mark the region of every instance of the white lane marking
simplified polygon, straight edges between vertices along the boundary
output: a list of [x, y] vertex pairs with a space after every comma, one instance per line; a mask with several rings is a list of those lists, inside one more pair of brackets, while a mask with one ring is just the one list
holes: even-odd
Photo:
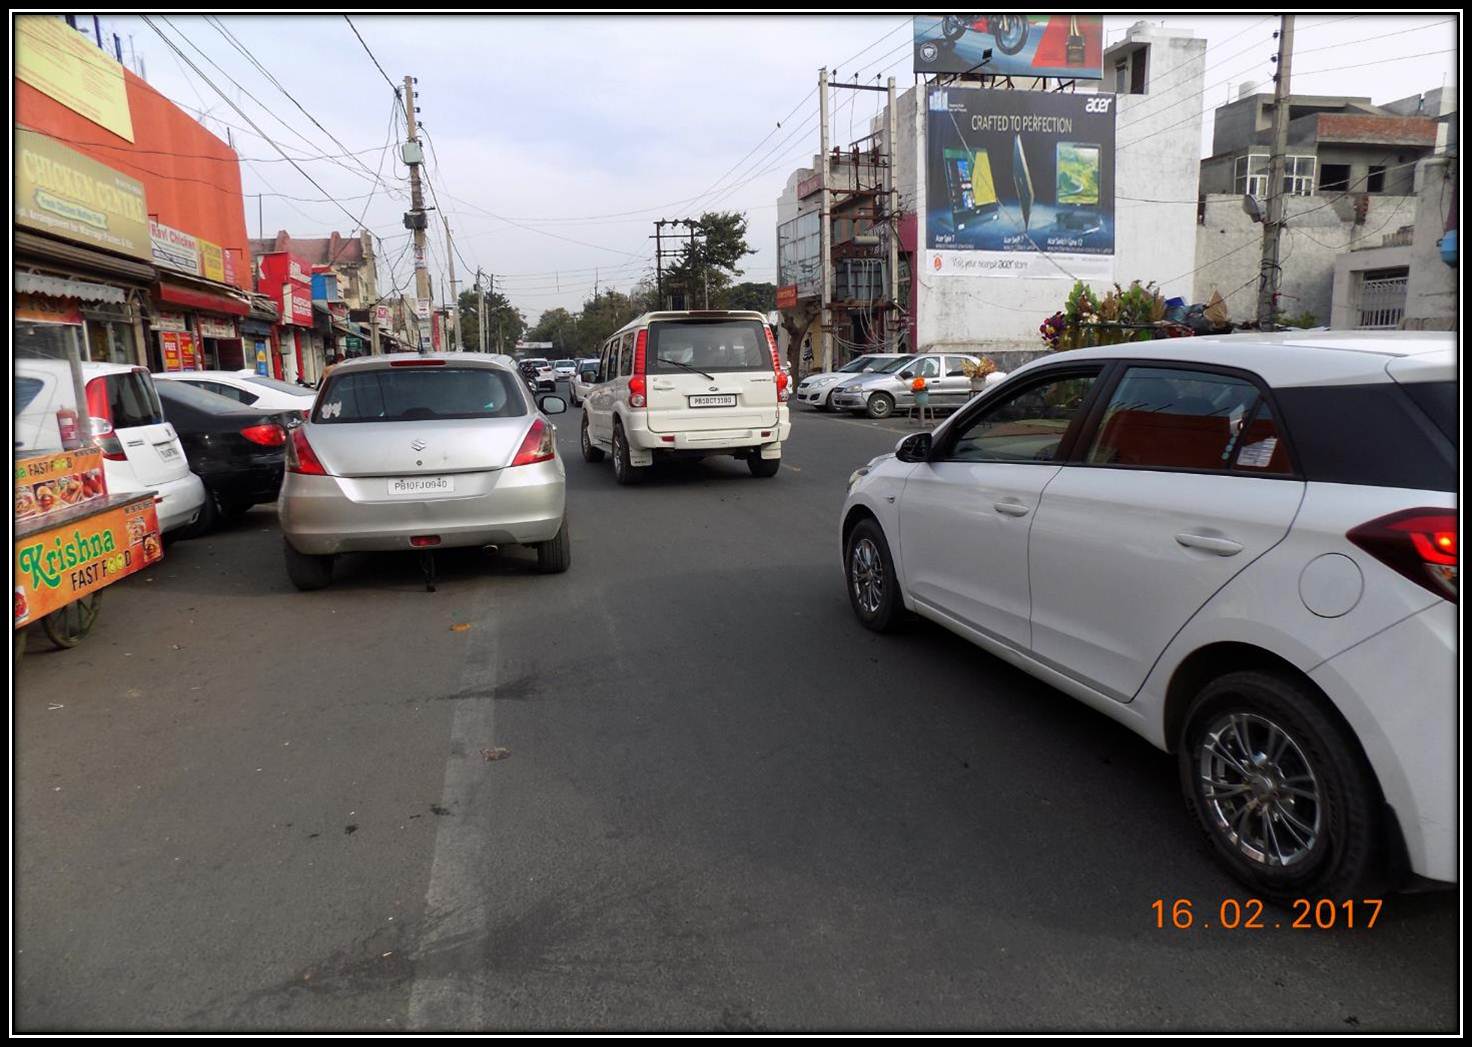
[[432, 863], [421, 930], [415, 952], [415, 973], [409, 999], [408, 1020], [409, 1029], [463, 1030], [480, 1028], [488, 984], [483, 957], [488, 918], [484, 876], [491, 855], [488, 808], [491, 802], [488, 773], [498, 765], [486, 761], [479, 750], [495, 745], [493, 696], [497, 674], [496, 630], [490, 621], [489, 587], [481, 586], [474, 597], [466, 657], [457, 693], [472, 696], [454, 700], [449, 750], [440, 804], [449, 813], [438, 817]]

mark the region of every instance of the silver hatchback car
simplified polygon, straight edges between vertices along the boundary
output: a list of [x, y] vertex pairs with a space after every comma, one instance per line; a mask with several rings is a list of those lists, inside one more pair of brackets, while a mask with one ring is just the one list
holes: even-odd
[[440, 547], [522, 544], [537, 549], [539, 570], [550, 573], [565, 571], [571, 562], [565, 503], [565, 469], [557, 453], [551, 416], [567, 409], [560, 396], [542, 396], [536, 405], [517, 371], [493, 356], [471, 353], [397, 354], [346, 361], [330, 369], [308, 419], [291, 430], [279, 507], [288, 575], [299, 590], [318, 589], [330, 583], [334, 556], [346, 552], [430, 549]]

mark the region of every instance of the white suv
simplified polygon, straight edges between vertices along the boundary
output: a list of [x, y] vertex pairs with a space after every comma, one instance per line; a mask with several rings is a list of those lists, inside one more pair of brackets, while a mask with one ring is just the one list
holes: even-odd
[[617, 481], [624, 485], [640, 481], [657, 458], [728, 455], [745, 460], [754, 476], [773, 477], [780, 468], [783, 441], [790, 433], [788, 374], [781, 367], [774, 339], [762, 313], [751, 311], [709, 311], [649, 312], [631, 322], [604, 343], [597, 376], [584, 397], [581, 433], [584, 460], [595, 463], [611, 452]]
[[[199, 477], [190, 471], [188, 461], [172, 425], [166, 421], [149, 372], [145, 368], [87, 361], [81, 364], [88, 409], [96, 442], [103, 451], [105, 475], [109, 494], [129, 494], [152, 490], [158, 495], [157, 514], [161, 532], [166, 533], [195, 524], [204, 504], [205, 490]], [[62, 448], [57, 411], [75, 406], [71, 372], [67, 361], [23, 358], [14, 362], [15, 400], [14, 404], [15, 450], [23, 452]]]
[[885, 631], [909, 611], [929, 618], [1133, 729], [1177, 757], [1183, 789], [1218, 857], [1259, 895], [1277, 900], [1349, 897], [1404, 869], [1434, 880], [1455, 881], [1458, 867], [1457, 491], [1457, 339], [1453, 333], [1307, 332], [1189, 339], [1063, 352], [1024, 366], [930, 433], [915, 434], [853, 476], [840, 528], [852, 610], [866, 627]]

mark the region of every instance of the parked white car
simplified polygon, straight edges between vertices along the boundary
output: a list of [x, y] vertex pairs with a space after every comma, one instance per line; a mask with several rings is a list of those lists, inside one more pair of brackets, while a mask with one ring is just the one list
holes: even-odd
[[181, 382], [234, 400], [257, 409], [275, 412], [292, 412], [304, 419], [309, 415], [316, 393], [311, 390], [250, 371], [178, 371], [156, 373], [153, 377], [157, 380]]
[[580, 432], [584, 460], [596, 463], [611, 453], [617, 482], [630, 485], [642, 479], [657, 458], [698, 458], [710, 455], [729, 455], [746, 461], [753, 476], [773, 477], [781, 467], [782, 443], [789, 434], [789, 376], [781, 367], [774, 338], [763, 314], [752, 311], [708, 310], [653, 312], [638, 317], [605, 341], [597, 375], [585, 398]]
[[1219, 859], [1258, 895], [1278, 900], [1360, 897], [1403, 865], [1425, 878], [1455, 881], [1458, 865], [1457, 496], [1457, 335], [1337, 331], [1186, 339], [1062, 352], [1020, 368], [930, 433], [914, 434], [852, 476], [840, 527], [846, 577], [853, 612], [869, 629], [888, 630], [907, 610], [934, 621], [1111, 717], [1177, 756], [1183, 789]]
[[876, 371], [859, 375], [842, 382], [829, 397], [828, 402], [834, 409], [863, 412], [873, 419], [887, 418], [898, 409], [908, 409], [914, 405], [913, 381], [917, 377], [925, 377], [931, 406], [937, 408], [958, 408], [971, 397], [970, 380], [965, 371], [965, 364], [978, 364], [978, 357], [960, 354], [925, 353], [881, 363]]
[[[167, 422], [149, 372], [141, 367], [85, 361], [81, 366], [88, 411], [95, 440], [103, 452], [104, 471], [109, 494], [131, 494], [151, 490], [159, 497], [156, 507], [161, 533], [169, 533], [196, 523], [206, 498], [204, 485], [191, 469], [173, 426]], [[71, 371], [67, 361], [23, 358], [14, 360], [14, 446], [19, 453], [63, 448], [57, 411], [75, 405]]]
[[911, 354], [887, 353], [868, 353], [860, 356], [830, 372], [816, 372], [803, 377], [796, 390], [796, 401], [811, 406], [820, 411], [832, 410], [830, 399], [836, 389], [845, 381], [857, 375], [869, 373], [888, 362], [907, 357]]

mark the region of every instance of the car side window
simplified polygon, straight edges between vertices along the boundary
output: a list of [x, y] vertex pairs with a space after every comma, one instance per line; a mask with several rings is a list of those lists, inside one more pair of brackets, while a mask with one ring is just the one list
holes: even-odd
[[1085, 459], [1090, 464], [1159, 469], [1212, 470], [1234, 469], [1261, 474], [1290, 473], [1286, 450], [1269, 407], [1257, 386], [1248, 380], [1226, 374], [1155, 367], [1131, 367], [1126, 370], [1111, 396]]
[[938, 358], [927, 357], [918, 361], [909, 369], [913, 371], [915, 375], [929, 379], [937, 378], [939, 374]]
[[632, 358], [633, 332], [623, 334], [619, 342], [619, 365], [618, 376], [623, 377], [632, 374]]
[[945, 356], [946, 377], [964, 377], [966, 373], [962, 365], [966, 362], [966, 357], [954, 356]]
[[1058, 460], [1059, 450], [1070, 427], [1078, 420], [1098, 374], [1073, 374], [1044, 379], [1029, 385], [988, 406], [961, 428], [945, 460], [976, 462], [1050, 462]]

